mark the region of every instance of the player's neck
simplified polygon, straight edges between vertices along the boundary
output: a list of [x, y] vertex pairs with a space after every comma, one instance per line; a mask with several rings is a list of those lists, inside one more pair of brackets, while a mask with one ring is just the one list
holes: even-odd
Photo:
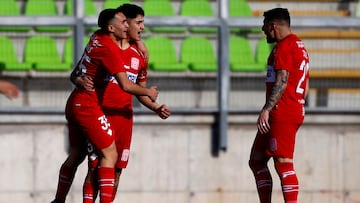
[[120, 40], [120, 41], [119, 45], [120, 49], [124, 50], [130, 47], [130, 43], [129, 43], [128, 39], [124, 39]]

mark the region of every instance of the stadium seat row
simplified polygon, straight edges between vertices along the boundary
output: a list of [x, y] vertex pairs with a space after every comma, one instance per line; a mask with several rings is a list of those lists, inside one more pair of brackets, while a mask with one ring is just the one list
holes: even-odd
[[[217, 70], [217, 61], [213, 47], [211, 43], [207, 38], [196, 36], [186, 38], [182, 41], [180, 49], [180, 60], [178, 60], [177, 54], [174, 45], [170, 39], [166, 37], [156, 36], [152, 36], [144, 40], [150, 52], [150, 58], [149, 65], [151, 70], [158, 71], [184, 71], [188, 70], [206, 72]], [[264, 71], [266, 67], [266, 61], [272, 47], [267, 43], [265, 38], [259, 40], [256, 47], [255, 55], [250, 42], [247, 38], [231, 36], [230, 39], [230, 48], [229, 52], [230, 68], [234, 72], [238, 71], [245, 72], [253, 72]]]
[[[215, 14], [210, 2], [207, 0], [184, 0], [181, 4], [179, 14], [183, 16], [214, 16]], [[28, 0], [24, 7], [24, 16], [45, 15], [53, 16], [60, 15], [56, 5], [55, 0]], [[170, 0], [145, 0], [142, 4], [142, 6], [145, 11], [146, 16], [175, 16], [176, 14]], [[229, 15], [232, 16], [252, 16], [251, 8], [246, 0], [230, 0]], [[22, 15], [21, 10], [15, 0], [2, 0], [0, 3], [0, 15], [5, 16], [9, 15], [14, 16]], [[150, 31], [157, 32], [173, 32], [175, 33], [184, 32], [188, 29], [184, 27], [152, 27]], [[93, 0], [85, 0], [84, 4], [85, 8], [85, 15], [97, 15], [98, 11]], [[70, 27], [35, 27], [35, 31], [42, 32], [66, 32], [70, 30]], [[113, 8], [125, 3], [130, 3], [132, 0], [104, 0], [103, 8]], [[32, 27], [0, 27], [0, 31], [29, 31]], [[73, 6], [72, 0], [66, 0], [63, 13], [66, 15], [72, 15]], [[191, 32], [216, 33], [216, 28], [191, 28]], [[260, 32], [260, 29], [253, 29], [252, 31]], [[238, 29], [232, 29], [232, 32], [238, 32]]]
[[[204, 72], [217, 70], [217, 62], [216, 55], [210, 40], [204, 37], [195, 36], [185, 38], [182, 42], [179, 57], [176, 51], [175, 46], [170, 38], [158, 36], [154, 36], [144, 39], [150, 53], [149, 69], [156, 71], [200, 71]], [[4, 36], [0, 36], [0, 69], [10, 71], [24, 71], [32, 69], [39, 71], [67, 71], [71, 69], [73, 62], [73, 45], [72, 38], [67, 39], [64, 46], [63, 57], [58, 51], [55, 39], [47, 36], [37, 36], [29, 37], [25, 43], [23, 62], [19, 62], [12, 40]], [[249, 40], [245, 38], [232, 36], [230, 39], [230, 66], [232, 71], [261, 71], [265, 70], [266, 59], [271, 49], [264, 39], [259, 40], [255, 56]], [[84, 39], [85, 45], [88, 39]]]

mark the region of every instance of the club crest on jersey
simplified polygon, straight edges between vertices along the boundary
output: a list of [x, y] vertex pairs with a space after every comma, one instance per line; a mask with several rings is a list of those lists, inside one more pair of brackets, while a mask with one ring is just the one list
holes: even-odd
[[139, 68], [139, 66], [140, 62], [138, 58], [134, 57], [132, 57], [131, 60], [131, 68], [135, 70], [138, 70]]

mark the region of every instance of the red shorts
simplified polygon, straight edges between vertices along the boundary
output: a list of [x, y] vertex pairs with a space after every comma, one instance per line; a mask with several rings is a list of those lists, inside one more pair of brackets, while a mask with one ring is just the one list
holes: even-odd
[[132, 111], [123, 112], [113, 111], [104, 111], [113, 128], [115, 132], [115, 141], [118, 154], [118, 160], [116, 164], [116, 168], [126, 168], [128, 163], [130, 152], [130, 148], [132, 135], [133, 119], [133, 115]]
[[260, 134], [258, 131], [254, 142], [252, 151], [254, 152], [263, 154], [269, 157], [282, 158], [293, 158], [294, 151], [295, 145], [296, 134], [301, 124], [287, 123], [276, 123], [272, 122], [270, 132], [266, 134]]
[[114, 133], [108, 121], [100, 107], [96, 102], [90, 102], [94, 99], [90, 95], [82, 92], [75, 91], [70, 96], [66, 105], [66, 117], [68, 122], [69, 128], [69, 133], [70, 139], [74, 143], [81, 140], [84, 135], [96, 148], [100, 150], [110, 146], [115, 139], [113, 135]]

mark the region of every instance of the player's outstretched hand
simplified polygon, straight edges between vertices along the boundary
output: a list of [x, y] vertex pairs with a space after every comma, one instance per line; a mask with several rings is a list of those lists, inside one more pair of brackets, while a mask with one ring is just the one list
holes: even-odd
[[171, 111], [169, 107], [167, 105], [163, 104], [160, 107], [155, 110], [155, 111], [160, 118], [162, 119], [166, 119], [171, 115]]
[[18, 97], [20, 91], [19, 91], [18, 87], [11, 83], [6, 81], [0, 81], [0, 93], [4, 94], [8, 99], [13, 99]]

